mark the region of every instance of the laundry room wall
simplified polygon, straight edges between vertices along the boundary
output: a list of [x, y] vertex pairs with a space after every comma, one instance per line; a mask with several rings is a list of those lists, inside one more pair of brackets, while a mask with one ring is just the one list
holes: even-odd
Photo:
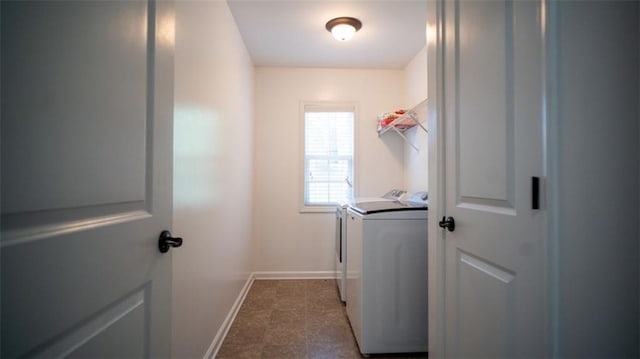
[[550, 36], [557, 44], [571, 44], [551, 53], [554, 74], [553, 85], [558, 94], [553, 97], [549, 120], [551, 149], [548, 153], [551, 172], [549, 177], [551, 245], [555, 255], [552, 259], [554, 299], [556, 357], [638, 357], [639, 317], [639, 231], [637, 221], [640, 215], [639, 188], [639, 109], [638, 105], [640, 72], [639, 31], [640, 5], [636, 2], [595, 2], [587, 6], [572, 2], [559, 2], [554, 5], [557, 25]]
[[183, 247], [170, 251], [173, 258], [173, 325], [172, 358], [204, 358], [213, 349], [212, 342], [219, 334], [224, 321], [252, 271], [251, 255], [253, 122], [253, 66], [225, 1], [177, 1], [176, 8], [174, 150], [174, 189], [173, 234], [184, 238]]
[[[418, 147], [418, 151], [408, 144], [404, 146], [404, 181], [405, 187], [409, 192], [422, 191], [428, 191], [428, 151], [427, 132], [416, 126], [404, 132], [409, 141]], [[427, 87], [427, 50], [426, 45], [413, 59], [405, 68], [404, 72], [405, 94], [405, 108], [409, 109], [415, 106], [427, 98], [428, 94]], [[420, 120], [426, 128], [427, 124], [426, 118], [420, 118]], [[423, 114], [426, 115], [426, 111], [422, 111]]]
[[301, 186], [302, 174], [301, 159], [302, 155], [300, 101], [351, 101], [357, 103], [355, 163], [355, 187], [357, 196], [379, 196], [390, 189], [403, 187], [403, 141], [398, 137], [391, 134], [379, 138], [376, 130], [378, 114], [396, 109], [404, 103], [403, 70], [281, 68], [259, 67], [256, 69], [255, 102], [254, 221], [254, 237], [256, 241], [255, 269], [262, 272], [313, 272], [326, 275], [334, 269], [334, 213], [300, 213], [302, 190]]

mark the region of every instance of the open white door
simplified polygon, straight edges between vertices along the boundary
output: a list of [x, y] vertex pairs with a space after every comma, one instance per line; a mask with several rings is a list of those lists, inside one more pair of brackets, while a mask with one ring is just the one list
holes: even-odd
[[6, 2], [1, 3], [2, 152], [1, 329], [1, 357], [165, 357], [170, 355], [170, 324], [171, 256], [158, 251], [158, 235], [171, 224], [173, 77], [173, 9], [171, 3], [134, 1], [66, 1]]
[[436, 97], [438, 139], [442, 145], [434, 152], [440, 153], [442, 163], [438, 164], [436, 201], [441, 205], [438, 219], [429, 223], [436, 224], [445, 216], [455, 218], [455, 230], [440, 229], [434, 239], [441, 242], [430, 246], [430, 260], [434, 259], [436, 273], [431, 278], [442, 283], [429, 288], [440, 288], [445, 293], [435, 293], [436, 312], [443, 313], [431, 319], [442, 322], [431, 326], [431, 330], [441, 330], [445, 336], [434, 335], [435, 356], [495, 358], [546, 357], [544, 334], [545, 321], [544, 258], [544, 210], [533, 208], [532, 177], [543, 177], [543, 113], [544, 109], [543, 34], [544, 15], [541, 1], [438, 1], [434, 11], [437, 56], [429, 57], [437, 62], [438, 72], [429, 78], [436, 86], [430, 86], [430, 96]]

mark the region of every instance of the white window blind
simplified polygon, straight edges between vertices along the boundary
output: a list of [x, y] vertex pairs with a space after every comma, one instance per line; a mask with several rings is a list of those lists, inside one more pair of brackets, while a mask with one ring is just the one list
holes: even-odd
[[325, 206], [334, 205], [338, 202], [347, 199], [352, 198], [354, 138], [354, 123], [355, 113], [353, 107], [335, 107], [316, 105], [305, 105], [304, 120], [304, 206]]

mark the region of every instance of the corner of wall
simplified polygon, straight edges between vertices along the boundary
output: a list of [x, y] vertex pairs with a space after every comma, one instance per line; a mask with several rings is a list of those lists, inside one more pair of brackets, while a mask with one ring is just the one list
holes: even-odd
[[[411, 145], [405, 144], [404, 148], [403, 169], [403, 184], [405, 189], [410, 192], [421, 191], [428, 190], [428, 137], [426, 133], [419, 128], [414, 128], [405, 133], [409, 141], [414, 144], [420, 149], [418, 150], [414, 149]], [[427, 59], [427, 45], [416, 54], [416, 55], [404, 69], [404, 99], [405, 107], [410, 108], [418, 104], [428, 97]], [[426, 127], [428, 122], [426, 119], [420, 119]]]

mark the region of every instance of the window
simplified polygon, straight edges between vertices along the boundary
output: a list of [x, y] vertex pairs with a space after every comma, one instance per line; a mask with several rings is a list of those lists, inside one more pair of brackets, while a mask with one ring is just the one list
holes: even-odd
[[353, 198], [353, 170], [355, 105], [310, 104], [306, 103], [304, 107], [304, 207], [331, 206], [342, 200]]

